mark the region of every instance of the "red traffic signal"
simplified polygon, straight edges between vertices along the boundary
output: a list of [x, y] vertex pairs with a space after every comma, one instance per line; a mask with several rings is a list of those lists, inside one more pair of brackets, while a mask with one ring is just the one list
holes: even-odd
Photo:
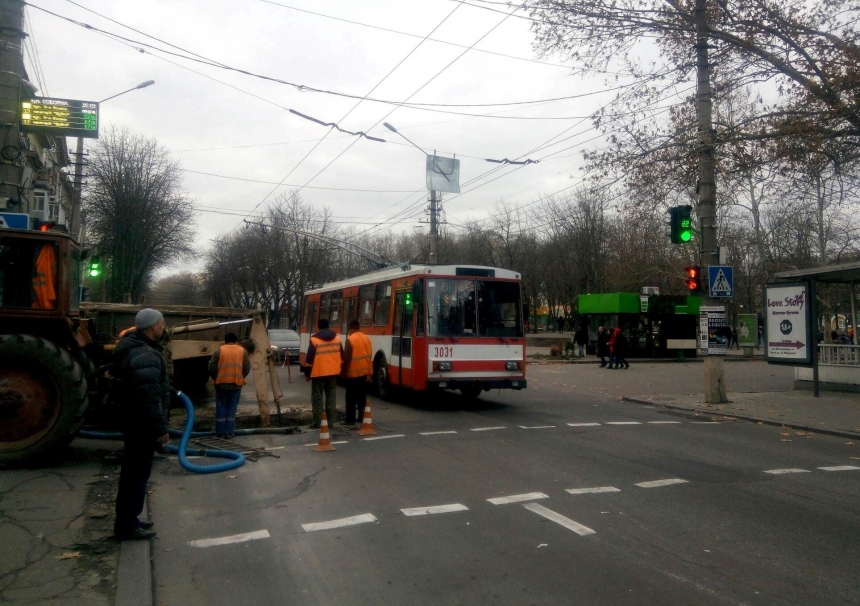
[[700, 290], [701, 268], [698, 266], [690, 266], [684, 268], [685, 280], [685, 285], [690, 292], [696, 292]]

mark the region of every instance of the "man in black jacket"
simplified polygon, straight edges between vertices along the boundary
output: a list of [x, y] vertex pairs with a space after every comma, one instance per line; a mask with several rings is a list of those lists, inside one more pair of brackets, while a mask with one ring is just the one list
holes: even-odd
[[143, 509], [147, 482], [150, 477], [156, 445], [168, 443], [169, 437], [166, 416], [170, 400], [170, 389], [166, 364], [159, 341], [165, 328], [164, 317], [156, 310], [147, 308], [140, 311], [135, 318], [135, 330], [125, 335], [113, 352], [113, 375], [118, 381], [116, 400], [121, 409], [125, 447], [116, 503], [115, 535], [118, 540], [151, 539], [156, 533], [148, 529], [153, 525], [148, 521], [141, 522], [138, 518]]

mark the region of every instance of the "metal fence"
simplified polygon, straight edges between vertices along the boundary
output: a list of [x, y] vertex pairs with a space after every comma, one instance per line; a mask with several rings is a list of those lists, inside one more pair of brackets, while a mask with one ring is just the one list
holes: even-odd
[[860, 346], [853, 345], [833, 344], [819, 344], [819, 364], [824, 365], [851, 366], [860, 366]]

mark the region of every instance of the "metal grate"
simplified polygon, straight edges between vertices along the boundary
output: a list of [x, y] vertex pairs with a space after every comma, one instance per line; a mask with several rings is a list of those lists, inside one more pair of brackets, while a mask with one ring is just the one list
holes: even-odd
[[279, 456], [262, 448], [257, 448], [248, 446], [226, 439], [210, 436], [212, 437], [193, 438], [191, 443], [212, 450], [226, 450], [238, 452], [244, 455], [247, 460], [255, 461], [262, 456], [269, 456], [279, 458]]

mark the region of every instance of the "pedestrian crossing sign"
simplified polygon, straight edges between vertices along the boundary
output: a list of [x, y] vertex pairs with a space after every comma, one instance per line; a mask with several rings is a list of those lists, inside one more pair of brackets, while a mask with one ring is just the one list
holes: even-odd
[[725, 297], [729, 298], [733, 297], [733, 268], [730, 266], [708, 266], [709, 292], [710, 297]]

